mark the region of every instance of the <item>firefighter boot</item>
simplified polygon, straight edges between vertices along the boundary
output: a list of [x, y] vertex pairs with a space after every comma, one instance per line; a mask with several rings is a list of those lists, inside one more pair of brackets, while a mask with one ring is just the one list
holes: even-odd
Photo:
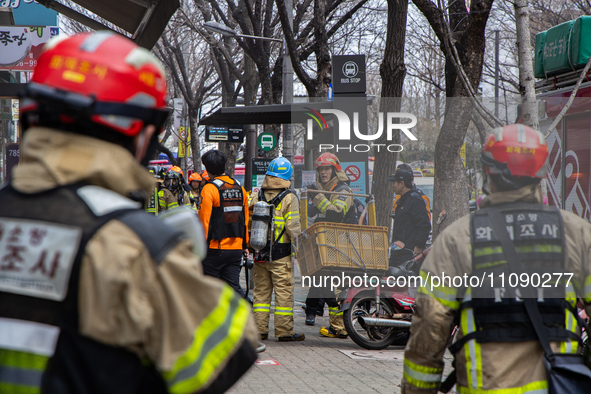
[[289, 336], [282, 336], [278, 337], [278, 341], [302, 341], [305, 339], [305, 335], [302, 333], [294, 333], [293, 335]]
[[306, 316], [306, 319], [305, 324], [309, 326], [314, 326], [315, 324], [315, 315], [311, 314], [310, 314]]
[[337, 331], [332, 327], [327, 328], [323, 326], [320, 330], [319, 334], [322, 336], [332, 338], [339, 338], [343, 339], [348, 337], [347, 333], [345, 330], [341, 330]]

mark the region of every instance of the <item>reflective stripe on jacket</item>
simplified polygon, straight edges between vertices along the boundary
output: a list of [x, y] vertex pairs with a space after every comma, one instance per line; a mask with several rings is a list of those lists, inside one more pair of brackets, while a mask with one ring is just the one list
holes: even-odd
[[[148, 246], [137, 233], [122, 221], [113, 219], [100, 228], [88, 242], [81, 256], [76, 323], [82, 339], [89, 343], [115, 349], [117, 353], [152, 364], [168, 385], [168, 392], [187, 393], [213, 388], [213, 392], [222, 392], [240, 377], [256, 357], [254, 350], [258, 344], [258, 334], [247, 304], [226, 283], [203, 275], [200, 262], [193, 252], [193, 243], [186, 239], [172, 245], [156, 259], [149, 253], [155, 241]], [[124, 147], [86, 136], [44, 128], [32, 128], [27, 131], [23, 139], [23, 155], [11, 183], [21, 193], [45, 193], [56, 187], [82, 182], [103, 193], [88, 193], [95, 203], [89, 205], [98, 214], [121, 208], [121, 203], [130, 192], [140, 190], [149, 193], [154, 187], [154, 179]], [[3, 290], [0, 295], [0, 348], [0, 392], [39, 392], [38, 383], [49, 358], [58, 353], [56, 338], [66, 331], [55, 328], [57, 324], [44, 323], [39, 331], [26, 329], [31, 326], [39, 328], [41, 324], [14, 315], [39, 304], [38, 300], [25, 306], [3, 299], [16, 296]], [[102, 362], [101, 371], [112, 379], [109, 368], [120, 369], [121, 363], [109, 362], [110, 358], [95, 357], [97, 362]], [[60, 215], [72, 209], [65, 203], [52, 210], [38, 204], [38, 209]], [[93, 373], [93, 368], [70, 360], [66, 367]], [[126, 374], [124, 383], [134, 385], [140, 374]], [[153, 223], [156, 219], [143, 213], [142, 218], [152, 220], [146, 228], [160, 230]], [[94, 358], [94, 352], [80, 352], [81, 357]], [[73, 382], [71, 374], [62, 379], [63, 384]], [[139, 391], [146, 394], [156, 390], [151, 388]], [[78, 392], [74, 389], [46, 392]], [[15, 385], [26, 380], [29, 387]], [[109, 164], [114, 161], [121, 165], [114, 168]], [[60, 251], [65, 246], [57, 244], [55, 248]], [[11, 210], [4, 200], [3, 208]], [[5, 324], [9, 318], [15, 325]]]
[[[469, 226], [470, 216], [466, 215], [453, 223], [440, 234], [433, 245], [422, 267], [421, 276], [425, 281], [424, 286], [420, 288], [409, 340], [405, 352], [405, 372], [402, 383], [402, 393], [437, 393], [440, 380], [434, 375], [441, 376], [443, 369], [443, 357], [460, 303], [471, 301], [471, 290], [460, 297], [458, 290], [447, 282], [442, 283], [432, 278], [442, 278], [443, 273], [451, 277], [469, 274], [472, 269]], [[470, 340], [456, 354], [457, 388], [459, 393], [498, 394], [547, 393], [546, 371], [543, 363], [544, 353], [538, 341], [487, 343], [479, 343], [475, 340]], [[564, 224], [566, 243], [564, 268], [566, 272], [573, 273], [572, 287], [566, 288], [566, 301], [573, 305], [576, 295], [582, 296], [587, 314], [591, 314], [591, 224], [569, 212], [561, 211]], [[518, 190], [491, 194], [482, 207], [517, 201], [541, 203], [542, 195], [539, 186], [528, 186]], [[476, 325], [472, 308], [463, 308], [460, 317], [458, 339], [475, 330]], [[554, 352], [573, 353], [580, 349], [575, 341], [553, 341], [551, 345]], [[565, 326], [569, 331], [579, 333], [572, 314], [568, 310], [565, 314]]]

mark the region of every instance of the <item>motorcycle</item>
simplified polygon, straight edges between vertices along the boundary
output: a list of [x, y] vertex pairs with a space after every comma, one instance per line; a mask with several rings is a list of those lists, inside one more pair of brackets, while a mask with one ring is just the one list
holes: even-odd
[[413, 271], [408, 270], [409, 267], [418, 267], [429, 252], [429, 248], [398, 267], [390, 267], [385, 277], [373, 288], [351, 288], [347, 289], [339, 295], [339, 299], [345, 327], [351, 339], [357, 344], [365, 349], [376, 350], [383, 349], [392, 345], [405, 345], [408, 339], [415, 299], [409, 295], [407, 287], [390, 286], [394, 283], [396, 277], [401, 276], [416, 275]]
[[[404, 346], [409, 337], [415, 298], [409, 295], [409, 287], [390, 286], [394, 283], [400, 283], [395, 279], [401, 276], [418, 276], [421, 264], [430, 251], [430, 246], [420, 253], [397, 267], [391, 267], [387, 270], [385, 275], [375, 287], [367, 288], [348, 288], [339, 295], [339, 299], [345, 327], [351, 339], [358, 345], [366, 349], [375, 350], [383, 349], [392, 345]], [[435, 224], [439, 225], [446, 219], [446, 213], [442, 210]]]

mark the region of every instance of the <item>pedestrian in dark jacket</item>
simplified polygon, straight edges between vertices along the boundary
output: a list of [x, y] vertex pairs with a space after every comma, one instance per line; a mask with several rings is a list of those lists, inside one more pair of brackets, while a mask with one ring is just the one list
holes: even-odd
[[396, 173], [388, 177], [388, 181], [393, 182], [393, 188], [395, 193], [401, 196], [397, 203], [393, 234], [392, 238], [394, 242], [400, 249], [394, 251], [390, 259], [390, 266], [398, 266], [405, 261], [422, 252], [425, 247], [431, 229], [431, 225], [429, 217], [425, 208], [425, 203], [422, 197], [416, 192], [412, 190], [412, 174], [404, 170], [397, 170]]

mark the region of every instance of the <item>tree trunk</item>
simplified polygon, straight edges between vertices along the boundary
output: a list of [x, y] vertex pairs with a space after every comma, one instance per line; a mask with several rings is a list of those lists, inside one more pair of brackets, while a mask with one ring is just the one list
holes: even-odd
[[314, 33], [316, 45], [316, 50], [315, 48], [317, 70], [316, 77], [315, 91], [313, 95], [308, 92], [311, 97], [327, 97], [328, 93], [328, 84], [325, 80], [331, 66], [331, 60], [329, 52], [327, 31], [326, 30], [326, 9], [327, 5], [325, 0], [316, 0], [314, 3]]
[[452, 57], [453, 53], [450, 45], [454, 45], [457, 51], [459, 60], [472, 87], [476, 90], [480, 82], [482, 72], [485, 47], [485, 30], [490, 11], [494, 0], [484, 0], [471, 3], [468, 11], [464, 2], [451, 2], [448, 8], [450, 29], [453, 36], [449, 37], [442, 10], [429, 0], [412, 0], [426, 17], [439, 40], [441, 48], [445, 55], [446, 92], [445, 117], [435, 146], [435, 176], [433, 202], [433, 218], [436, 219], [441, 211], [446, 210], [447, 218], [441, 225], [433, 227], [433, 240], [446, 227], [462, 216], [468, 213], [469, 194], [467, 177], [459, 155], [460, 149], [464, 141], [474, 107], [469, 98], [469, 93], [460, 78]]
[[192, 153], [193, 163], [193, 167], [195, 171], [199, 171], [201, 168], [201, 160], [200, 145], [198, 127], [197, 121], [199, 114], [199, 108], [190, 108], [189, 113], [189, 122], [191, 137], [190, 144]]
[[515, 0], [514, 4], [516, 23], [516, 28], [518, 55], [519, 79], [519, 89], [522, 99], [522, 106], [523, 120], [524, 124], [533, 128], [539, 130], [538, 110], [535, 92], [535, 84], [532, 54], [533, 53], [530, 36], [529, 13], [528, 0]]
[[444, 120], [435, 148], [435, 176], [433, 200], [432, 205], [434, 223], [442, 210], [447, 213], [447, 220], [440, 225], [433, 225], [433, 239], [448, 225], [457, 219], [468, 213], [469, 190], [466, 173], [460, 158], [459, 152], [464, 140], [473, 108], [472, 102], [468, 98], [454, 99], [448, 99], [448, 101], [454, 100], [452, 105], [449, 105]]
[[[382, 81], [380, 112], [399, 112], [401, 105], [401, 100], [406, 69], [404, 62], [404, 49], [408, 3], [404, 0], [388, 0], [388, 16], [386, 41], [383, 61], [380, 67], [380, 73]], [[376, 208], [377, 224], [381, 226], [389, 226], [390, 216], [392, 210], [393, 192], [391, 183], [385, 181], [389, 175], [395, 172], [397, 155], [381, 149], [375, 155], [372, 190], [376, 200]], [[387, 141], [385, 132], [379, 140], [377, 144], [400, 144], [400, 135], [397, 131], [393, 136], [393, 141]]]

